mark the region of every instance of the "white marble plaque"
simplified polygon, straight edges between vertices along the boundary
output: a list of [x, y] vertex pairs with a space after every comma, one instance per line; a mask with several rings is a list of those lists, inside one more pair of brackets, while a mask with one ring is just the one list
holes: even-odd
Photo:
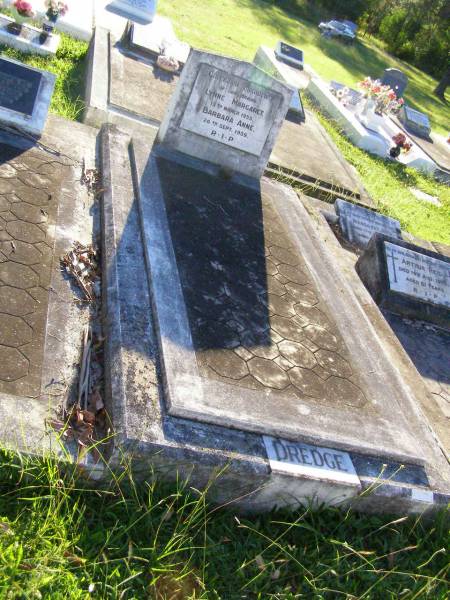
[[401, 239], [401, 230], [400, 223], [396, 220], [340, 199], [336, 200], [336, 211], [339, 216], [339, 223], [342, 231], [346, 239], [350, 242], [362, 248], [366, 247], [374, 233], [381, 233]]
[[339, 482], [359, 486], [360, 482], [349, 454], [342, 451], [285, 440], [268, 436], [263, 436], [264, 442], [272, 471], [282, 472], [294, 475], [299, 475], [315, 479], [327, 479], [334, 482]]
[[181, 122], [181, 127], [186, 130], [253, 155], [260, 156], [274, 121], [274, 117], [280, 109], [283, 100], [281, 94], [262, 87], [247, 80], [206, 64], [201, 65]]
[[390, 290], [397, 292], [429, 302], [450, 308], [450, 263], [398, 246], [388, 242], [384, 242], [385, 253], [387, 264]]
[[156, 11], [156, 0], [114, 0], [106, 6], [106, 9], [132, 21], [135, 21], [143, 25], [151, 23]]

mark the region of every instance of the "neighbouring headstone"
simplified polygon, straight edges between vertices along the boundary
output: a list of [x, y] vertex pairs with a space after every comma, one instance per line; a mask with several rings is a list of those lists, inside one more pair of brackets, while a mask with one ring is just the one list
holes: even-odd
[[401, 123], [409, 130], [415, 134], [426, 138], [430, 138], [431, 128], [429, 119], [427, 115], [408, 106], [405, 105], [401, 107], [398, 117]]
[[269, 76], [253, 64], [192, 49], [158, 134], [158, 142], [174, 150], [220, 166], [231, 171], [258, 178], [263, 174], [277, 136], [291, 101], [292, 89]]
[[114, 0], [108, 4], [107, 3], [106, 9], [114, 13], [131, 21], [144, 25], [151, 23], [155, 15], [157, 0]]
[[155, 16], [154, 20], [149, 25], [141, 25], [137, 23], [132, 24], [128, 33], [127, 46], [134, 52], [152, 57], [156, 57], [162, 53], [166, 55], [174, 58], [180, 63], [184, 64], [188, 57], [190, 50], [190, 46], [185, 42], [181, 42], [176, 35], [169, 19], [163, 17]]
[[19, 129], [36, 136], [40, 135], [44, 127], [53, 91], [56, 78], [54, 74], [40, 70], [2, 56], [0, 60], [0, 122]]
[[337, 199], [335, 205], [335, 209], [339, 219], [339, 225], [344, 236], [349, 242], [362, 249], [366, 247], [374, 233], [383, 233], [395, 238], [402, 239], [400, 223], [396, 220], [348, 202], [342, 199]]
[[398, 97], [402, 97], [406, 89], [408, 82], [408, 78], [405, 73], [398, 69], [394, 68], [386, 68], [383, 74], [382, 81], [382, 85], [389, 85], [395, 92]]
[[398, 314], [429, 321], [450, 330], [450, 258], [404, 241], [380, 234], [376, 234], [372, 238], [366, 250], [356, 264], [357, 271], [372, 296], [380, 306]]
[[304, 66], [304, 58], [303, 51], [293, 46], [281, 41], [278, 41], [275, 50], [275, 55], [277, 59], [290, 65], [298, 69], [303, 70]]

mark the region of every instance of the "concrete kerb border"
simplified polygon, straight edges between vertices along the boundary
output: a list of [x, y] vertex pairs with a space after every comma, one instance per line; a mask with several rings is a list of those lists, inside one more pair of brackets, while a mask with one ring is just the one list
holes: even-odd
[[[112, 417], [117, 432], [108, 468], [119, 468], [124, 455], [131, 460], [135, 470], [143, 479], [154, 471], [173, 479], [180, 473], [191, 477], [190, 484], [200, 487], [207, 484], [214, 472], [230, 465], [222, 480], [222, 491], [214, 489], [216, 503], [233, 502], [235, 507], [245, 511], [263, 511], [272, 508], [275, 500], [280, 500], [280, 490], [292, 483], [292, 479], [271, 473], [260, 435], [227, 430], [165, 415], [163, 391], [159, 384], [159, 408], [154, 416], [153, 435], [136, 436], [126, 414], [133, 409], [135, 385], [121, 349], [122, 339], [112, 340], [111, 331], [121, 333], [120, 322], [116, 323], [108, 315], [118, 314], [116, 303], [120, 283], [117, 277], [117, 264], [110, 260], [105, 263], [104, 280], [106, 331], [108, 343], [107, 360], [113, 370], [113, 377], [109, 384], [112, 406]], [[450, 499], [446, 494], [431, 491], [420, 467], [407, 467], [402, 471], [400, 464], [388, 465], [389, 479], [378, 479], [377, 475], [384, 470], [381, 461], [352, 454], [363, 490], [372, 489], [370, 494], [347, 499], [344, 504], [366, 511], [380, 510], [407, 513], [420, 513], [434, 511], [444, 506]], [[123, 190], [117, 189], [109, 177], [103, 205], [105, 231], [114, 226], [114, 208], [124, 200], [119, 198]], [[112, 167], [108, 146], [112, 143], [117, 146], [117, 130], [109, 125], [102, 128], [101, 139], [105, 175]], [[103, 238], [105, 256], [115, 255], [114, 235]], [[306, 499], [301, 494], [290, 494], [290, 505], [297, 505]], [[122, 134], [122, 143], [127, 149], [131, 141], [129, 137]], [[148, 304], [148, 318], [153, 319], [151, 306]], [[213, 441], [209, 449], [204, 443], [209, 439]], [[242, 446], [244, 439], [248, 446]]]

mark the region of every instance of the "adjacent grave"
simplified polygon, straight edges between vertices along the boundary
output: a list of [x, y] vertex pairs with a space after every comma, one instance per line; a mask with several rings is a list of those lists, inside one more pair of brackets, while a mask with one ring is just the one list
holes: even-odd
[[14, 127], [36, 136], [40, 136], [45, 124], [56, 78], [54, 74], [31, 67], [5, 57], [0, 57], [0, 122], [6, 125]]
[[330, 81], [330, 89], [333, 94], [338, 96], [338, 92], [345, 92], [345, 96], [341, 99], [344, 100], [353, 106], [355, 106], [361, 102], [364, 97], [362, 93], [347, 87], [345, 85], [335, 81]]
[[342, 199], [338, 199], [335, 203], [335, 209], [339, 219], [339, 226], [346, 240], [358, 247], [364, 249], [368, 244], [371, 238], [374, 233], [384, 233], [389, 236], [401, 239], [401, 230], [400, 223], [396, 220], [367, 209], [348, 202]]
[[45, 56], [51, 56], [55, 54], [60, 44], [60, 36], [55, 33], [45, 39], [41, 39], [42, 30], [27, 24], [23, 24], [19, 35], [11, 33], [9, 29], [15, 20], [5, 15], [0, 14], [0, 43], [14, 48], [22, 52], [35, 54], [39, 54]]
[[134, 22], [144, 25], [151, 23], [155, 15], [157, 0], [112, 0], [106, 7], [107, 10], [127, 19]]
[[389, 85], [396, 93], [399, 98], [403, 96], [407, 86], [408, 82], [408, 77], [401, 70], [394, 68], [385, 69], [381, 80], [383, 85]]
[[303, 70], [304, 58], [303, 51], [285, 42], [279, 41], [276, 46], [275, 51], [275, 55], [277, 59], [290, 65], [298, 69]]
[[217, 55], [208, 54], [197, 50], [192, 50], [170, 102], [169, 108], [159, 130], [158, 141], [169, 148], [221, 166], [232, 171], [259, 178], [264, 171], [278, 133], [288, 109], [292, 93], [289, 87], [273, 79], [252, 64]]
[[403, 105], [399, 113], [398, 117], [400, 121], [406, 128], [406, 129], [411, 131], [415, 134], [425, 138], [429, 138], [431, 133], [431, 127], [428, 116], [425, 114], [413, 109], [407, 105]]
[[398, 314], [429, 321], [450, 330], [450, 258], [412, 244], [381, 234], [376, 234], [372, 238], [366, 250], [356, 264], [357, 271], [372, 296], [380, 306]]
[[163, 17], [156, 16], [150, 24], [146, 25], [140, 25], [136, 23], [130, 24], [123, 40], [125, 47], [135, 53], [142, 56], [155, 59], [162, 53], [176, 59], [179, 63], [184, 64], [186, 61], [190, 51], [190, 47], [187, 43], [179, 41], [176, 36], [170, 21]]

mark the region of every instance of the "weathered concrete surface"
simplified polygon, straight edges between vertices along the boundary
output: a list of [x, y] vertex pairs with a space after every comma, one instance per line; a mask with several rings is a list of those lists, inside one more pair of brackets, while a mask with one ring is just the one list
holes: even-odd
[[278, 137], [269, 162], [270, 167], [277, 166], [281, 168], [288, 184], [290, 179], [298, 178], [313, 185], [324, 186], [329, 189], [329, 194], [332, 199], [339, 197], [353, 198], [367, 205], [371, 205], [370, 199], [353, 167], [347, 163], [317, 119], [313, 112], [306, 110], [306, 121], [300, 124], [285, 120]]
[[20, 137], [0, 132], [0, 202], [2, 206], [0, 237], [0, 397], [1, 443], [15, 448], [40, 451], [51, 442], [46, 434], [45, 419], [63, 402], [74, 395], [82, 328], [87, 319], [87, 312], [76, 303], [70, 283], [62, 274], [59, 259], [71, 247], [74, 239], [86, 244], [92, 242], [92, 201], [80, 181], [83, 158], [88, 169], [95, 166], [96, 131], [83, 125], [72, 123], [50, 115], [39, 148]]
[[[191, 485], [202, 486], [219, 470], [226, 467], [218, 485], [213, 486], [211, 493], [215, 502], [232, 502], [242, 510], [261, 511], [277, 505], [297, 506], [315, 495], [316, 500], [330, 502], [349, 502], [348, 489], [338, 488], [323, 481], [284, 476], [270, 472], [262, 438], [259, 434], [180, 418], [167, 414], [166, 401], [151, 296], [143, 281], [144, 256], [136, 194], [132, 181], [132, 171], [126, 157], [132, 149], [129, 136], [108, 129], [104, 132], [102, 148], [106, 192], [104, 205], [105, 317], [107, 340], [108, 407], [111, 411], [116, 434], [111, 466], [119, 462], [124, 454], [133, 457], [135, 468], [141, 477], [147, 477], [150, 469], [155, 467], [168, 477], [191, 475]], [[425, 469], [418, 465], [402, 464], [387, 456], [378, 457], [351, 451], [351, 457], [365, 494], [352, 500], [353, 505], [367, 511], [420, 512], [444, 505], [448, 501], [449, 479], [448, 466], [430, 431], [427, 419], [415, 408], [416, 392], [420, 395], [424, 386], [409, 361], [397, 363], [395, 357], [400, 347], [398, 341], [384, 338], [382, 343], [387, 343], [386, 359], [396, 366], [386, 368], [390, 372], [394, 369], [397, 386], [404, 389], [402, 408], [425, 456]], [[313, 226], [322, 243], [339, 257], [339, 264], [346, 274], [346, 263], [341, 260], [339, 245], [324, 219], [314, 212]], [[352, 263], [353, 280], [351, 284], [367, 313], [367, 304], [377, 308], [354, 272]], [[391, 331], [381, 315], [377, 330]], [[150, 279], [154, 284], [155, 272]]]

